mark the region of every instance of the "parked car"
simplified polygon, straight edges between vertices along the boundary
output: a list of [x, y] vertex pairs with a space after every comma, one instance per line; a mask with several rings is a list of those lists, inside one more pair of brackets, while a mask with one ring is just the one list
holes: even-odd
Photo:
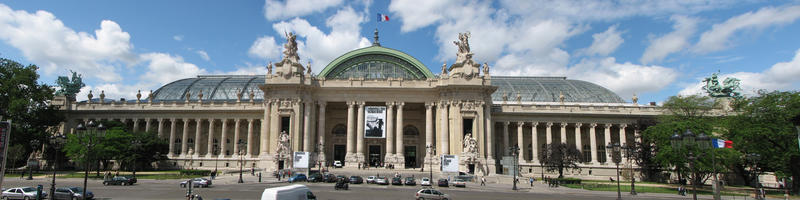
[[423, 186], [431, 186], [431, 180], [429, 178], [425, 177], [423, 177], [420, 182], [420, 185]]
[[443, 193], [437, 190], [433, 189], [422, 189], [415, 193], [415, 194], [414, 198], [420, 200], [424, 199], [426, 200], [430, 199], [435, 200], [450, 200], [449, 195]]
[[456, 187], [466, 187], [466, 181], [463, 179], [457, 178], [453, 180], [452, 184]]
[[337, 160], [338, 161], [334, 161], [333, 166], [336, 168], [342, 168], [343, 165], [342, 162]]
[[363, 178], [359, 176], [350, 176], [349, 181], [349, 183], [354, 184], [362, 184], [363, 182]]
[[133, 184], [134, 183], [137, 183], [138, 179], [133, 176], [122, 176], [124, 177], [131, 180]]
[[[192, 179], [191, 179], [193, 188], [194, 187], [209, 187], [211, 184], [212, 186], [212, 181], [208, 179], [204, 178], [194, 178]], [[180, 182], [180, 186], [184, 188], [187, 187], [188, 183], [189, 180], [184, 181]]]
[[127, 185], [131, 185], [134, 183], [133, 180], [127, 178], [123, 176], [117, 176], [110, 179], [106, 180], [103, 181], [103, 185], [123, 185], [123, 186]]
[[[83, 197], [82, 192], [83, 194], [83, 188], [79, 187], [61, 187], [63, 188], [58, 188], [56, 189], [54, 194], [52, 194], [54, 199], [61, 200], [69, 200], [82, 199]], [[94, 196], [92, 192], [87, 190], [87, 199], [93, 199]]]
[[[26, 199], [24, 200], [32, 199], [36, 199], [37, 195], [37, 191], [35, 188], [31, 187], [19, 187], [15, 188], [11, 188], [6, 190], [2, 192], [2, 198], [5, 199]], [[42, 199], [46, 198], [47, 197], [47, 193], [43, 191], [42, 192]]]
[[375, 179], [375, 183], [381, 185], [388, 185], [389, 183], [388, 179], [385, 177], [378, 177]]
[[416, 185], [416, 182], [414, 178], [412, 177], [406, 177], [404, 183], [404, 185]]
[[398, 177], [393, 177], [395, 178], [392, 178], [391, 184], [394, 185], [403, 185], [402, 178]]
[[323, 175], [322, 175], [318, 173], [313, 173], [315, 174], [311, 174], [308, 178], [308, 181], [311, 182], [323, 182]]
[[334, 183], [338, 180], [336, 180], [336, 176], [333, 174], [326, 174], [324, 175], [323, 176], [323, 180], [328, 183]]
[[288, 179], [288, 182], [293, 183], [291, 182], [302, 181], [307, 181], [307, 179], [306, 175], [301, 173], [298, 173]]
[[375, 183], [376, 176], [368, 176], [366, 180], [367, 185], [368, 184], [372, 184]]
[[440, 178], [437, 183], [438, 186], [441, 187], [449, 187], [449, 181], [447, 179], [441, 178]]
[[342, 180], [346, 183], [349, 183], [349, 178], [345, 176], [341, 175], [337, 175], [339, 176], [336, 176], [337, 182], [338, 180]]

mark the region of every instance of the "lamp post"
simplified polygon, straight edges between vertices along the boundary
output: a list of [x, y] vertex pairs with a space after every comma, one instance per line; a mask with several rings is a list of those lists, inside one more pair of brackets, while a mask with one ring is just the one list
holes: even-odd
[[[545, 160], [546, 159], [541, 159], [543, 157], [540, 157], [541, 177], [541, 179], [543, 182], [546, 181], [544, 175], [544, 170], [545, 172], [544, 166], [544, 162], [541, 162]], [[542, 146], [542, 150], [540, 155], [547, 156], [547, 145], [549, 144], [545, 144]]]
[[131, 148], [132, 148], [134, 152], [133, 151], [132, 167], [133, 165], [132, 172], [133, 178], [136, 178], [136, 163], [138, 156], [139, 151], [142, 145], [141, 141], [139, 139], [135, 139], [131, 141]]
[[[89, 158], [90, 152], [92, 147], [98, 143], [100, 139], [104, 137], [106, 128], [102, 123], [96, 123], [93, 119], [84, 125], [83, 123], [78, 124], [76, 128], [77, 130], [77, 135], [78, 139], [82, 145], [86, 146], [85, 163], [84, 185], [82, 194], [86, 194], [87, 188], [89, 168]], [[83, 198], [86, 199], [86, 195], [82, 195]]]
[[[37, 162], [35, 162], [36, 156], [34, 155], [34, 156], [30, 158], [33, 158], [33, 160], [29, 160], [28, 162], [29, 176], [25, 179], [28, 180], [32, 180], [32, 172], [33, 164]], [[30, 143], [32, 147], [32, 154], [34, 154], [39, 145], [39, 141], [37, 140], [31, 140]]]
[[621, 147], [619, 143], [609, 143], [606, 147], [607, 151], [610, 151], [612, 154], [612, 162], [614, 162], [616, 166], [616, 172], [617, 180], [616, 178], [617, 186], [617, 191], [618, 197], [617, 195], [617, 200], [621, 200], [621, 193], [619, 171], [619, 164], [621, 161], [621, 155], [619, 155], [621, 151]]
[[318, 142], [316, 149], [318, 167], [318, 172], [321, 176], [323, 173], [321, 168], [322, 166], [322, 162], [319, 155], [324, 153], [324, 145], [321, 141], [319, 144]]
[[754, 153], [750, 153], [745, 155], [746, 160], [753, 165], [751, 165], [751, 170], [755, 171], [754, 186], [756, 196], [754, 197], [757, 199], [763, 199], [763, 197], [760, 191], [760, 184], [758, 176], [758, 170], [757, 165], [760, 159], [760, 154]]
[[426, 145], [426, 149], [428, 150], [429, 154], [429, 161], [428, 159], [429, 165], [429, 180], [432, 182], [434, 180], [432, 176], [432, 172], [433, 168], [432, 167], [433, 159], [431, 156], [436, 154], [435, 151], [436, 150], [434, 145]]
[[[216, 145], [215, 144], [212, 148], [212, 153], [216, 156], [218, 156], [220, 152], [220, 147]], [[218, 169], [218, 162], [219, 158], [217, 157], [215, 160], [215, 166], [214, 171], [215, 172], [211, 173], [215, 175], [213, 176], [215, 179]]]
[[238, 153], [240, 160], [239, 159], [240, 168], [240, 172], [239, 176], [238, 183], [244, 183], [242, 177], [244, 160], [243, 159], [245, 155], [245, 142], [241, 141], [236, 142], [238, 146], [240, 151], [236, 153]]
[[53, 176], [52, 180], [50, 193], [51, 195], [51, 199], [54, 199], [55, 187], [56, 173], [58, 161], [58, 153], [61, 149], [66, 141], [66, 135], [59, 133], [57, 133], [57, 134], [50, 137], [49, 140], [54, 150], [53, 155], [54, 153], [54, 158], [55, 162], [53, 164]]
[[513, 157], [514, 159], [514, 163], [512, 167], [514, 167], [512, 173], [513, 171], [513, 185], [512, 190], [517, 190], [517, 184], [518, 162], [517, 158], [518, 160], [519, 147], [516, 145], [509, 147], [509, 151]]
[[[629, 162], [631, 162], [632, 158], [636, 157], [632, 155], [636, 154], [636, 143], [632, 144], [628, 144], [623, 146], [622, 148], [625, 152], [626, 157]], [[636, 182], [635, 174], [635, 170], [631, 163], [630, 167], [631, 173], [631, 189], [630, 194], [633, 195], [637, 195], [637, 193], [635, 190], [635, 180]]]
[[[698, 136], [697, 136], [688, 129], [681, 135], [676, 131], [672, 137], [671, 135], [671, 144], [674, 150], [680, 150], [684, 149], [688, 152], [689, 166], [692, 173], [692, 179], [693, 199], [696, 200], [697, 198], [697, 191], [696, 184], [697, 180], [697, 175], [695, 167], [695, 163], [699, 157], [704, 156], [706, 151], [710, 148], [710, 138], [706, 134], [702, 133]], [[695, 151], [700, 152], [699, 155], [695, 155]]]

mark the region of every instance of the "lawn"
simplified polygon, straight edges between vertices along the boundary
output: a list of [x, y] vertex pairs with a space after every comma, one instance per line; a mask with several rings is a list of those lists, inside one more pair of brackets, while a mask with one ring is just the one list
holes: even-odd
[[[617, 191], [617, 187], [616, 184], [606, 183], [608, 184], [588, 183], [589, 184], [583, 183], [585, 184], [569, 184], [564, 186], [571, 188], [583, 189], [595, 191]], [[675, 188], [667, 187], [640, 186], [639, 186], [636, 186], [636, 193], [660, 193], [677, 194], [677, 190]], [[746, 196], [746, 194], [722, 191], [720, 195], [727, 196]], [[630, 185], [621, 184], [620, 187], [621, 192], [625, 193], [629, 193], [631, 189]], [[711, 191], [702, 190], [698, 190], [698, 194], [711, 195]], [[691, 195], [691, 187], [688, 187], [687, 195]]]

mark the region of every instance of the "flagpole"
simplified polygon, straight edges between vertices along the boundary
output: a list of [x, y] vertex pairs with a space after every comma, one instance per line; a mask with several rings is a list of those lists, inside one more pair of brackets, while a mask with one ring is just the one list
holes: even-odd
[[712, 185], [713, 195], [714, 200], [719, 200], [721, 199], [719, 191], [719, 187], [718, 183], [719, 183], [717, 176], [716, 167], [716, 159], [715, 154], [716, 148], [712, 148], [712, 153], [711, 151], [712, 159], [712, 165], [713, 181], [714, 181]]

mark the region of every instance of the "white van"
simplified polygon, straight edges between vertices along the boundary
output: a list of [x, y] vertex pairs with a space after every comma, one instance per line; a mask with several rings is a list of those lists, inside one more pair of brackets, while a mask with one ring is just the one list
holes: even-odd
[[262, 195], [261, 200], [315, 200], [316, 198], [309, 188], [304, 185], [295, 184], [295, 185], [284, 186], [280, 187], [269, 188], [265, 189]]

